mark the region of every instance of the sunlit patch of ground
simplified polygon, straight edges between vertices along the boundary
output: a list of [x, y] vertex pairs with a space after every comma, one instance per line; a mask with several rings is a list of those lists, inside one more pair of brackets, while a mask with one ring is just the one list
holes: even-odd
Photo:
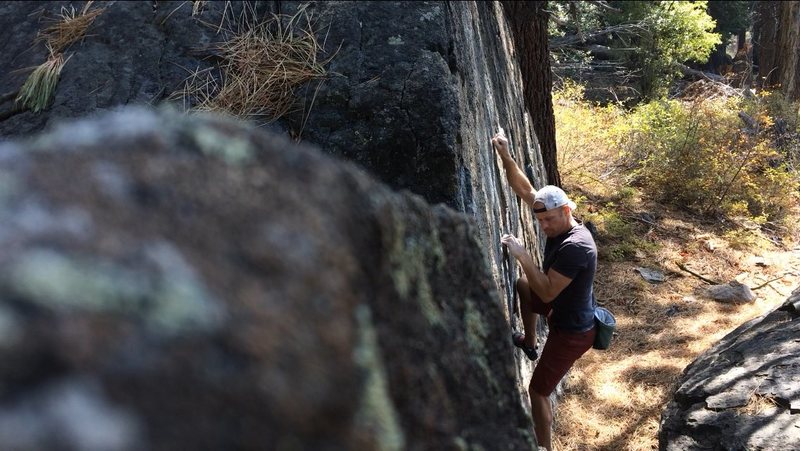
[[[781, 248], [764, 239], [749, 247], [724, 239], [718, 224], [694, 222], [692, 218], [677, 212], [663, 212], [655, 227], [647, 231], [649, 239], [658, 244], [657, 250], [635, 259], [618, 262], [600, 261], [595, 289], [598, 299], [615, 314], [618, 322], [618, 333], [608, 351], [591, 350], [575, 364], [565, 383], [565, 394], [557, 408], [554, 430], [554, 441], [557, 450], [656, 450], [660, 416], [683, 369], [700, 354], [744, 322], [773, 310], [785, 300], [800, 280], [800, 252], [794, 243], [784, 243]], [[707, 278], [722, 282], [736, 280], [754, 288], [772, 279], [784, 276], [755, 291], [758, 300], [751, 304], [729, 305], [706, 299], [702, 294], [705, 282], [679, 269], [677, 261]], [[639, 266], [660, 269], [666, 273], [666, 281], [659, 284], [648, 284], [634, 269]], [[769, 400], [761, 400], [746, 408], [761, 409], [769, 407]]]
[[[598, 248], [601, 259], [595, 284], [597, 297], [617, 316], [619, 333], [608, 351], [590, 351], [578, 361], [566, 380], [565, 394], [556, 411], [554, 442], [557, 450], [657, 450], [657, 435], [661, 413], [674, 390], [674, 385], [687, 364], [738, 326], [779, 306], [800, 282], [800, 248], [787, 237], [800, 238], [800, 208], [785, 204], [787, 217], [780, 226], [774, 224], [764, 229], [780, 230], [783, 238], [762, 234], [752, 218], [729, 218], [717, 221], [657, 204], [636, 186], [630, 155], [637, 155], [637, 139], [631, 139], [629, 123], [620, 108], [594, 106], [582, 101], [582, 92], [573, 86], [554, 94], [559, 171], [567, 192], [578, 204], [577, 216], [594, 222], [599, 231]], [[706, 278], [722, 283], [735, 280], [754, 288], [772, 281], [754, 292], [758, 299], [752, 304], [728, 305], [705, 299], [701, 290], [708, 284], [679, 268], [678, 263]], [[667, 279], [658, 285], [649, 284], [634, 269], [640, 266], [663, 271]], [[757, 411], [771, 408], [769, 399], [756, 399], [746, 408]]]

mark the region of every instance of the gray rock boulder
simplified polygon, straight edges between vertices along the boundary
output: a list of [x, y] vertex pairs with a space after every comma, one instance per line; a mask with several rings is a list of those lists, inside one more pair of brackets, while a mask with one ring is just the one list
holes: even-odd
[[[538, 179], [542, 171], [535, 140], [524, 118], [524, 106], [519, 99], [520, 81], [502, 11], [498, 5], [467, 2], [260, 2], [254, 7], [263, 18], [275, 13], [293, 15], [302, 7], [313, 17], [320, 41], [326, 43], [320, 59], [331, 57], [325, 83], [311, 83], [299, 95], [299, 103], [307, 106], [274, 126], [322, 146], [325, 150], [358, 162], [391, 186], [410, 189], [433, 203], [444, 202], [465, 211], [476, 211], [475, 189], [489, 167], [474, 153], [488, 150], [488, 140], [501, 123], [523, 151], [519, 153], [531, 176]], [[77, 117], [125, 104], [156, 104], [180, 89], [191, 72], [214, 66], [213, 45], [226, 37], [210, 24], [225, 23], [223, 13], [230, 17], [242, 14], [240, 3], [208, 2], [193, 16], [192, 2], [163, 1], [155, 2], [109, 2], [89, 30], [86, 37], [64, 51], [69, 58], [57, 86], [52, 106], [45, 113], [20, 112], [0, 121], [0, 136], [18, 136], [33, 133], [59, 119]], [[62, 7], [71, 8], [71, 2], [17, 2], [0, 5], [0, 30], [3, 46], [0, 50], [0, 118], [13, 109], [13, 95], [30, 72], [25, 70], [46, 61], [47, 51], [42, 43], [34, 44], [37, 33], [55, 20]]]
[[732, 281], [726, 284], [712, 285], [704, 289], [704, 294], [711, 299], [726, 303], [732, 303], [737, 304], [754, 302], [756, 298], [755, 295], [748, 286], [736, 281]]
[[659, 448], [666, 451], [689, 450], [800, 450], [800, 313], [793, 306], [800, 298], [799, 287], [782, 308], [744, 324], [725, 337], [686, 368], [672, 400], [663, 412], [659, 434]]
[[[314, 94], [314, 103], [302, 132], [303, 139], [325, 145], [330, 151], [358, 162], [393, 187], [410, 189], [433, 203], [444, 202], [462, 211], [482, 213], [482, 189], [495, 186], [495, 171], [489, 140], [500, 124], [518, 147], [520, 161], [535, 181], [544, 180], [537, 143], [525, 119], [525, 110], [521, 97], [521, 80], [504, 14], [499, 5], [486, 2], [311, 2], [309, 11], [320, 19], [316, 27], [323, 31], [328, 53], [336, 52], [328, 67], [332, 75]], [[281, 2], [281, 12], [290, 14], [309, 2]], [[300, 131], [295, 117], [289, 127]]]
[[70, 123], [25, 142], [0, 144], [0, 364], [0, 448], [93, 450], [226, 449], [405, 450], [532, 449], [530, 420], [518, 394], [509, 327], [472, 220], [443, 206], [431, 207], [415, 194], [393, 192], [355, 167], [232, 120], [128, 109], [94, 119]]
[[[303, 6], [315, 18], [319, 39], [326, 44], [320, 58], [332, 58], [327, 68], [330, 75], [318, 89], [316, 82], [299, 91], [300, 103], [313, 104], [309, 114], [292, 114], [270, 127], [302, 138], [328, 152], [354, 161], [395, 189], [408, 189], [432, 203], [444, 203], [472, 217], [480, 245], [484, 247], [494, 283], [509, 322], [515, 323], [514, 283], [519, 272], [516, 263], [499, 245], [503, 232], [521, 236], [532, 250], [544, 245], [532, 218], [510, 189], [488, 141], [501, 125], [511, 140], [513, 157], [522, 165], [537, 188], [546, 181], [538, 145], [522, 102], [521, 78], [504, 12], [497, 2], [257, 2], [257, 12], [263, 16], [273, 13], [294, 14]], [[211, 46], [223, 38], [211, 24], [219, 24], [225, 11], [229, 16], [242, 13], [240, 2], [206, 2], [197, 15], [192, 15], [192, 2], [162, 1], [154, 2], [108, 2], [84, 39], [65, 52], [72, 57], [63, 69], [51, 107], [42, 113], [20, 112], [0, 121], [0, 137], [24, 136], [57, 124], [59, 120], [94, 114], [123, 104], [157, 104], [179, 89], [191, 71], [212, 67], [215, 61]], [[19, 89], [28, 73], [19, 70], [42, 63], [47, 55], [43, 44], [32, 45], [37, 33], [69, 2], [7, 2], [0, 4], [0, 95]], [[529, 376], [529, 366], [520, 352], [520, 381]], [[10, 99], [0, 104], [0, 116], [13, 107]], [[519, 395], [526, 396], [525, 382], [520, 382]]]
[[[291, 114], [270, 127], [357, 163], [394, 189], [408, 189], [432, 203], [443, 203], [472, 217], [478, 241], [485, 251], [494, 285], [507, 320], [516, 328], [514, 284], [520, 269], [499, 243], [503, 232], [521, 236], [532, 250], [544, 246], [532, 215], [511, 192], [488, 140], [502, 125], [511, 141], [512, 153], [537, 188], [546, 180], [537, 141], [523, 106], [521, 77], [504, 11], [497, 2], [255, 2], [262, 18], [272, 13], [295, 14], [302, 6], [315, 18], [319, 41], [326, 43], [320, 58], [332, 58], [326, 67], [330, 75], [319, 87], [315, 81], [299, 91], [298, 98], [311, 112]], [[168, 95], [180, 89], [189, 72], [212, 67], [216, 61], [211, 46], [223, 38], [211, 24], [221, 23], [223, 14], [241, 14], [240, 2], [206, 2], [197, 15], [192, 15], [192, 2], [160, 1], [156, 2], [109, 2], [84, 39], [66, 50], [72, 57], [63, 69], [51, 108], [39, 114], [24, 111], [0, 121], [0, 137], [23, 136], [56, 125], [59, 120], [93, 114], [124, 104], [155, 104], [165, 102]], [[67, 2], [7, 2], [0, 9], [0, 85], [0, 95], [19, 89], [28, 73], [18, 71], [41, 63], [47, 54], [42, 44], [31, 46], [36, 34]], [[518, 352], [518, 395], [525, 400], [531, 364]], [[0, 104], [0, 116], [12, 106], [10, 101]]]

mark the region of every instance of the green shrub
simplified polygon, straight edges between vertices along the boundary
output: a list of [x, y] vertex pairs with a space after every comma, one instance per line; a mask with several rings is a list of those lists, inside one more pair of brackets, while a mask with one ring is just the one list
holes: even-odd
[[677, 2], [624, 1], [626, 2], [613, 2], [618, 12], [608, 14], [611, 23], [638, 23], [640, 28], [626, 39], [618, 39], [612, 42], [612, 47], [621, 46], [627, 48], [633, 46], [636, 50], [631, 53], [631, 65], [641, 70], [640, 77], [640, 87], [645, 98], [655, 99], [665, 95], [670, 82], [680, 73], [677, 64], [692, 60], [704, 63], [715, 46], [721, 42], [721, 36], [713, 31], [716, 23], [707, 13], [707, 1]]
[[616, 187], [613, 179], [621, 173], [620, 155], [631, 132], [623, 109], [615, 105], [600, 106], [583, 100], [584, 86], [566, 80], [560, 89], [554, 91], [553, 98], [556, 126], [558, 153], [558, 167], [562, 178], [600, 195], [612, 194]]
[[[638, 202], [639, 190], [647, 198], [711, 216], [747, 217], [759, 223], [770, 223], [777, 230], [788, 230], [797, 215], [795, 211], [799, 203], [800, 171], [798, 146], [777, 149], [774, 133], [775, 118], [783, 119], [790, 135], [795, 136], [800, 123], [797, 104], [788, 102], [778, 93], [762, 93], [754, 99], [722, 98], [693, 102], [674, 100], [652, 101], [629, 111], [617, 105], [599, 106], [582, 100], [582, 87], [573, 83], [565, 83], [563, 88], [554, 93], [558, 152], [562, 178], [567, 185], [578, 186], [591, 197], [611, 201], [628, 210], [634, 210]], [[614, 233], [625, 233], [611, 217], [606, 219]], [[747, 127], [739, 115], [741, 111], [753, 119]]]
[[798, 204], [798, 175], [786, 166], [781, 156], [772, 146], [766, 132], [766, 115], [756, 116], [760, 129], [746, 132], [738, 115], [744, 106], [739, 98], [709, 100], [689, 103], [674, 100], [652, 102], [638, 108], [630, 114], [634, 131], [632, 138], [634, 144], [626, 157], [638, 167], [634, 174], [636, 182], [649, 194], [659, 201], [710, 215], [722, 214], [731, 215], [741, 214], [745, 204], [750, 216], [763, 216], [771, 221], [781, 221], [789, 210], [784, 207]]

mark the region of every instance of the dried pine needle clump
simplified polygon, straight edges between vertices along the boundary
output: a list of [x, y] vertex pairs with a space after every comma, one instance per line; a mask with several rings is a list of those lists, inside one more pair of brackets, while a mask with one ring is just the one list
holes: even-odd
[[53, 55], [44, 63], [36, 67], [21, 88], [17, 97], [16, 102], [36, 113], [46, 108], [49, 104], [53, 94], [62, 69], [66, 62], [61, 54]]
[[106, 8], [97, 8], [90, 11], [89, 9], [93, 2], [89, 0], [78, 13], [74, 7], [67, 8], [63, 6], [57, 20], [51, 25], [38, 33], [35, 42], [39, 42], [44, 41], [52, 54], [60, 53], [72, 44], [84, 37], [89, 27], [95, 20]]
[[316, 55], [324, 48], [317, 40], [308, 16], [303, 8], [293, 16], [273, 15], [266, 19], [256, 19], [255, 11], [246, 7], [238, 20], [229, 21], [235, 29], [225, 29], [228, 38], [212, 49], [221, 61], [218, 74], [212, 73], [213, 68], [194, 72], [188, 79], [183, 91], [176, 94], [184, 100], [184, 105], [191, 104], [195, 110], [223, 112], [236, 116], [271, 122], [291, 111], [295, 98], [295, 89], [306, 82], [325, 77], [326, 73], [324, 66], [329, 60], [319, 61]]
[[84, 37], [88, 28], [106, 8], [99, 8], [89, 11], [92, 1], [88, 1], [79, 13], [73, 8], [62, 7], [57, 20], [38, 34], [34, 42], [45, 42], [49, 55], [47, 61], [36, 67], [21, 88], [15, 100], [18, 107], [29, 109], [36, 113], [46, 108], [50, 103], [62, 70], [69, 58], [65, 60], [62, 53], [70, 45]]
[[192, 3], [192, 17], [196, 17], [197, 16], [203, 11], [206, 6], [207, 2], [206, 0], [193, 0]]

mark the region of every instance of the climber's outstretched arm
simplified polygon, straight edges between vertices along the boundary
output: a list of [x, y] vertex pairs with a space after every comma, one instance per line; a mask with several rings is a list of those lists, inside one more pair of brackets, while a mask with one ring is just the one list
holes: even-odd
[[508, 181], [513, 191], [532, 208], [536, 191], [531, 184], [527, 177], [511, 157], [508, 146], [508, 140], [501, 131], [493, 137], [491, 141], [498, 155], [502, 160]]

